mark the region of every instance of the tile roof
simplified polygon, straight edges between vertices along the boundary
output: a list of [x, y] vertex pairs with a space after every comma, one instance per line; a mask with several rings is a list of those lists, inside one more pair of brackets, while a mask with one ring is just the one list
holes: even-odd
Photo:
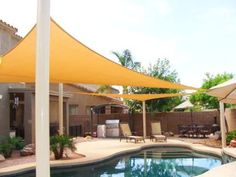
[[0, 19], [0, 26], [4, 27], [8, 29], [10, 30], [8, 31], [12, 31], [15, 36], [20, 39], [23, 38], [15, 33], [19, 32], [18, 31], [18, 29], [7, 23]]

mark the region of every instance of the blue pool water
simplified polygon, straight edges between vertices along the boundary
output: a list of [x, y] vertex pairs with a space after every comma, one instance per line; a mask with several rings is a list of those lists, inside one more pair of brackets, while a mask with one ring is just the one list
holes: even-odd
[[[138, 153], [126, 155], [112, 159], [113, 160], [104, 161], [95, 165], [80, 166], [62, 169], [52, 169], [52, 177], [155, 177], [189, 177], [199, 175], [205, 172], [214, 167], [222, 165], [222, 160], [218, 157], [200, 153], [191, 150], [186, 148], [172, 147], [161, 147], [159, 148], [155, 148], [144, 150]], [[33, 177], [36, 175], [32, 172], [33, 173], [17, 175], [17, 177]]]

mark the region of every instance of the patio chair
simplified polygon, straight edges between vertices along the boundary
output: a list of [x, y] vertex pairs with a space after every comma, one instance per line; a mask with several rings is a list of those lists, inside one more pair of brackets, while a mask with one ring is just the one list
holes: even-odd
[[153, 141], [153, 140], [158, 141], [166, 141], [167, 139], [168, 138], [164, 135], [162, 135], [161, 128], [161, 123], [158, 121], [154, 122], [151, 122], [151, 131], [150, 140]]
[[120, 142], [122, 138], [125, 138], [126, 140], [126, 142], [133, 140], [134, 140], [135, 144], [136, 143], [140, 141], [146, 142], [145, 141], [144, 137], [140, 136], [136, 136], [132, 135], [130, 128], [128, 123], [120, 123], [120, 131], [121, 129]]

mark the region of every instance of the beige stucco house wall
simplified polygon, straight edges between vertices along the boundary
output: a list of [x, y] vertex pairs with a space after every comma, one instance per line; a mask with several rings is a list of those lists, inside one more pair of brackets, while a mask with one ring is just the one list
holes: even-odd
[[[0, 93], [1, 97], [0, 102], [0, 135], [8, 135], [10, 130], [9, 123], [10, 125], [9, 114], [10, 114], [9, 110], [9, 106], [10, 104], [9, 99], [8, 88], [17, 87], [21, 88], [24, 87], [24, 84], [13, 84], [15, 83], [9, 84], [2, 84], [1, 82], [0, 87]], [[12, 26], [0, 20], [0, 55], [2, 55], [15, 46], [21, 39], [21, 37], [16, 34], [17, 32], [17, 28], [15, 28]]]
[[[10, 110], [14, 112], [15, 111], [12, 107], [13, 102], [15, 97], [19, 97], [19, 104], [16, 110], [16, 114], [12, 116], [8, 122], [12, 122], [6, 126], [14, 127], [18, 136], [21, 132], [24, 136], [26, 143], [34, 142], [35, 138], [35, 88], [34, 84], [26, 84], [24, 88], [12, 88], [8, 89], [10, 96], [10, 104], [11, 106]], [[77, 83], [76, 85], [68, 84], [64, 84], [63, 107], [63, 120], [65, 132], [69, 132], [69, 127], [74, 125], [69, 124], [69, 120], [70, 116], [83, 115], [90, 115], [90, 109], [92, 106], [112, 103], [121, 104], [123, 103], [119, 100], [107, 97], [100, 97], [85, 95], [78, 94], [78, 92], [92, 92], [88, 88], [80, 87]], [[55, 133], [56, 129], [58, 129], [59, 119], [58, 121], [59, 115], [58, 92], [58, 84], [51, 84], [50, 87], [50, 119], [50, 123], [51, 133]], [[23, 119], [21, 126], [13, 124], [15, 120], [13, 122], [12, 119], [16, 119], [16, 122], [20, 122]]]

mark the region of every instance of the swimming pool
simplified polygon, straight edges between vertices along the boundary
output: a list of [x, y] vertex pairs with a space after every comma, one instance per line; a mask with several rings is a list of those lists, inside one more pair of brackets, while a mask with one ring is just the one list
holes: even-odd
[[[156, 148], [147, 149], [137, 153], [129, 154], [98, 163], [94, 165], [87, 165], [68, 168], [56, 168], [52, 169], [52, 177], [137, 177], [187, 177], [199, 175], [213, 168], [222, 164], [221, 158], [212, 155], [204, 154], [197, 152], [191, 150], [187, 148], [173, 147], [158, 147]], [[14, 175], [14, 177], [34, 177], [36, 173], [32, 172], [32, 173], [18, 175]]]

